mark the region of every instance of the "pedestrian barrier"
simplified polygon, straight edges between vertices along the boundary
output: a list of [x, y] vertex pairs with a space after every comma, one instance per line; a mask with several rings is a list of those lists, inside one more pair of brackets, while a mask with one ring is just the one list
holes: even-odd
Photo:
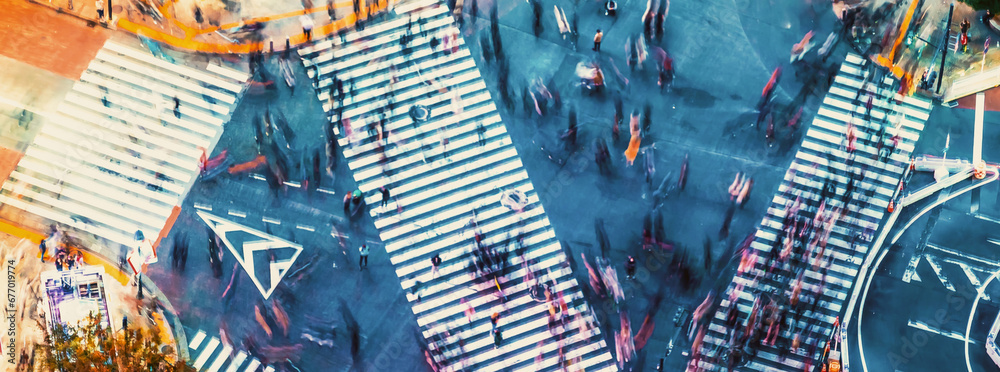
[[[336, 124], [339, 114], [348, 124], [333, 131], [368, 206], [385, 248], [414, 311], [420, 331], [432, 346], [429, 351], [436, 364], [479, 371], [555, 371], [571, 364], [595, 371], [618, 371], [599, 329], [583, 332], [574, 321], [549, 327], [550, 304], [536, 299], [530, 293], [541, 283], [550, 283], [552, 294], [563, 293], [570, 318], [579, 314], [591, 324], [597, 323], [567, 265], [567, 260], [519, 158], [476, 63], [460, 37], [456, 51], [446, 52], [442, 45], [434, 49], [429, 41], [458, 31], [446, 7], [434, 0], [418, 0], [396, 6], [396, 16], [345, 36], [346, 44], [336, 36], [299, 51], [324, 109]], [[469, 273], [479, 244], [509, 253], [498, 281]], [[502, 344], [496, 347], [489, 313], [501, 313]], [[519, 212], [501, 204], [501, 192], [516, 194]], [[384, 110], [384, 129], [381, 141], [372, 131], [378, 112]], [[409, 111], [418, 104], [430, 111], [425, 120], [413, 120]], [[392, 193], [392, 202], [383, 207], [380, 188], [386, 186]], [[333, 77], [343, 81], [343, 96], [337, 96]], [[470, 305], [477, 312], [470, 322], [465, 312]], [[559, 333], [565, 341], [561, 351], [554, 335]], [[399, 40], [409, 32], [405, 49]], [[473, 236], [483, 237], [481, 243], [474, 243]]]
[[[927, 100], [895, 96], [895, 81], [887, 76], [877, 84], [871, 80], [880, 74], [870, 71], [859, 56], [848, 54], [803, 141], [748, 249], [749, 267], [735, 276], [732, 282], [720, 296], [721, 307], [707, 321], [707, 330], [701, 346], [693, 351], [692, 362], [709, 371], [723, 371], [742, 365], [753, 370], [800, 371], [826, 362], [823, 351], [869, 247], [871, 236], [892, 206], [895, 188], [910, 163], [910, 155], [928, 117], [931, 106]], [[812, 218], [829, 184], [834, 185], [826, 208], [847, 208], [831, 228], [822, 254], [803, 248], [807, 255], [791, 258], [787, 264], [773, 266], [772, 249], [781, 249], [785, 233], [787, 207], [800, 198], [807, 203], [798, 213], [799, 217]], [[789, 316], [780, 321], [774, 343], [763, 343], [761, 333], [757, 339], [733, 338], [735, 330], [727, 326], [730, 309], [735, 307], [740, 333], [747, 327], [742, 322], [756, 312], [759, 319], [763, 316], [757, 302], [761, 296], [789, 298], [793, 293], [804, 306], [786, 308]], [[845, 134], [850, 122], [858, 133], [852, 155], [846, 148]], [[856, 177], [852, 194], [844, 196], [850, 177]], [[801, 342], [798, 348], [790, 348], [793, 337]], [[802, 289], [794, 289], [800, 277]], [[867, 106], [869, 96], [872, 103], [870, 114]], [[750, 330], [762, 326], [751, 324]]]
[[[157, 236], [167, 224], [174, 207], [179, 204], [199, 174], [198, 159], [200, 147], [211, 149], [221, 134], [223, 126], [241, 95], [247, 75], [232, 70], [225, 75], [170, 63], [154, 57], [145, 51], [113, 41], [108, 41], [60, 105], [57, 114], [47, 118], [38, 134], [0, 192], [0, 202], [64, 225], [87, 232], [113, 243], [130, 247], [135, 243], [134, 234], [138, 229], [148, 236]], [[14, 188], [24, 184], [32, 186], [21, 189]]]

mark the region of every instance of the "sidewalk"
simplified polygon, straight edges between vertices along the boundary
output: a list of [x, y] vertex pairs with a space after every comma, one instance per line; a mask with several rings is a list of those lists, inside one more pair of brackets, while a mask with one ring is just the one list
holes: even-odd
[[[277, 1], [242, 11], [237, 9], [227, 10], [221, 3], [204, 0], [168, 0], [164, 2], [153, 0], [149, 2], [159, 4], [154, 15], [145, 14], [134, 8], [131, 2], [123, 0], [112, 0], [111, 20], [103, 26], [115, 29], [122, 29], [138, 35], [148, 37], [177, 48], [198, 52], [224, 54], [244, 54], [269, 50], [272, 39], [276, 50], [283, 50], [286, 37], [293, 47], [308, 43], [299, 19], [303, 14], [311, 17], [315, 25], [311, 37], [317, 39], [354, 26], [359, 17], [363, 20], [392, 8], [396, 0], [361, 1], [361, 14], [353, 14], [353, 0], [334, 2], [336, 20], [330, 20], [325, 3], [309, 8]], [[67, 13], [89, 22], [98, 22], [95, 2], [87, 0], [25, 0], [40, 5], [50, 7], [61, 13]], [[239, 30], [243, 26], [264, 25], [256, 36]], [[202, 11], [202, 22], [196, 21], [195, 8]]]
[[[948, 19], [950, 4], [946, 2], [925, 2], [915, 5], [913, 1], [900, 2], [873, 33], [880, 38], [871, 40], [872, 50], [878, 52], [873, 58], [881, 65], [892, 68], [895, 75], [901, 79], [904, 75], [912, 81], [911, 94], [916, 91], [923, 73], [929, 69], [938, 73], [941, 67], [941, 46], [948, 49], [939, 93], [936, 89], [922, 91], [927, 95], [939, 98], [952, 96], [948, 89], [961, 80], [986, 73], [985, 77], [995, 79], [989, 72], [1000, 66], [1000, 53], [983, 53], [987, 39], [992, 43], [991, 49], [1000, 47], [1000, 33], [990, 29], [981, 20], [982, 13], [961, 2], [956, 2], [950, 25], [951, 31], [949, 40], [944, 40], [946, 31], [944, 27]], [[961, 23], [965, 20], [970, 22], [967, 51], [956, 51]], [[883, 5], [878, 2], [866, 3], [865, 9], [870, 15]]]
[[[164, 344], [173, 344], [178, 351], [178, 359], [189, 360], [186, 336], [174, 309], [166, 296], [146, 277], [142, 279], [145, 294], [148, 299], [156, 298], [163, 306], [164, 312], [157, 311], [153, 314], [156, 324], [142, 323], [145, 318], [135, 313], [142, 301], [136, 301], [137, 288], [133, 285], [131, 273], [122, 271], [118, 264], [98, 252], [78, 247], [71, 247], [82, 254], [85, 265], [102, 267], [108, 278], [113, 278], [113, 281], [105, 281], [109, 309], [115, 316], [116, 321], [122, 319], [123, 315], [128, 317], [130, 324], [140, 324], [145, 327], [156, 326], [167, 339]], [[4, 247], [0, 256], [5, 261], [16, 258], [18, 274], [21, 279], [18, 283], [28, 283], [35, 286], [39, 285], [38, 278], [41, 272], [56, 269], [50, 252], [47, 252], [47, 259], [44, 263], [38, 260], [38, 246], [45, 235], [24, 228], [8, 221], [0, 220], [0, 246]], [[22, 319], [20, 330], [37, 331], [41, 335], [33, 316], [26, 321]], [[32, 304], [20, 305], [24, 309], [34, 309], [40, 297], [21, 296], [22, 301], [36, 301]], [[22, 335], [23, 340], [31, 340], [31, 346], [45, 341], [43, 337], [28, 338]], [[8, 245], [14, 245], [15, 249], [8, 249]], [[39, 291], [34, 288], [33, 293]]]

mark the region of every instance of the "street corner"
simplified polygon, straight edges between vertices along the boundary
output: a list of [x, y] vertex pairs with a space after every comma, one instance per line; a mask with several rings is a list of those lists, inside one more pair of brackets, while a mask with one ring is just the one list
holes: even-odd
[[[151, 298], [137, 300], [137, 290], [133, 283], [121, 283], [118, 278], [123, 275], [117, 266], [109, 263], [86, 250], [49, 242], [53, 250], [40, 249], [39, 243], [17, 236], [2, 234], [0, 238], [0, 257], [3, 261], [7, 279], [5, 309], [5, 334], [12, 338], [3, 342], [6, 371], [42, 363], [50, 357], [44, 350], [53, 347], [66, 347], [58, 333], [59, 326], [86, 328], [91, 324], [98, 324], [118, 335], [126, 325], [134, 329], [141, 329], [160, 335], [160, 345], [176, 351], [176, 342], [166, 309]], [[172, 361], [178, 361], [177, 354], [168, 352]]]

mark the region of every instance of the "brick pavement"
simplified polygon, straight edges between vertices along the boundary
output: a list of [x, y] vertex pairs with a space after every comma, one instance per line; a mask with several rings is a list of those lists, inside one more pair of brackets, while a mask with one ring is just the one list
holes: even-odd
[[9, 27], [0, 27], [0, 41], [5, 47], [0, 50], [0, 54], [55, 73], [71, 79], [78, 79], [88, 64], [110, 35], [108, 30], [98, 27], [89, 27], [85, 21], [66, 15], [59, 15], [49, 9], [24, 1], [14, 1], [8, 3], [0, 14], [0, 23]]

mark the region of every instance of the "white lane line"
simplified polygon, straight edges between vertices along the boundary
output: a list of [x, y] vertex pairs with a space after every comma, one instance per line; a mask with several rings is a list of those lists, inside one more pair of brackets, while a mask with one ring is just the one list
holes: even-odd
[[212, 211], [212, 206], [210, 205], [198, 203], [195, 203], [194, 206], [197, 210], [198, 209], [209, 211]]
[[264, 223], [268, 223], [277, 225], [281, 225], [281, 221], [280, 220], [267, 217], [263, 217], [262, 220]]
[[960, 341], [978, 344], [976, 341], [969, 339], [964, 338], [961, 332], [951, 331], [946, 331], [934, 328], [924, 322], [920, 321], [909, 320], [907, 325], [913, 328], [933, 333], [950, 338]]
[[915, 254], [911, 258], [903, 275], [901, 279], [904, 283], [909, 283], [912, 277], [916, 274], [916, 270], [919, 263], [923, 255]]
[[336, 195], [335, 191], [322, 188], [317, 188], [317, 191], [332, 195]]
[[950, 291], [955, 292], [956, 290], [954, 286], [952, 285], [943, 272], [942, 266], [933, 258], [929, 255], [924, 255], [927, 261], [935, 272], [942, 284]]
[[266, 177], [262, 175], [254, 173], [253, 172], [250, 176], [255, 179], [263, 181], [266, 181]]
[[229, 215], [238, 217], [243, 218], [247, 217], [246, 216], [246, 214], [242, 212], [233, 210], [229, 210], [228, 213]]
[[[969, 265], [963, 262], [958, 262], [947, 260], [945, 261], [948, 262], [953, 263], [961, 267], [963, 271], [966, 275], [972, 285], [978, 288], [982, 287], [982, 284], [971, 267], [970, 269]], [[990, 301], [989, 295], [984, 292], [983, 297], [986, 301]]]
[[315, 230], [315, 228], [311, 226], [297, 224], [296, 227], [297, 229], [306, 230], [304, 231], [314, 232]]
[[299, 188], [302, 186], [298, 183], [290, 181], [287, 181], [283, 183], [285, 186], [289, 186], [297, 188]]
[[[971, 255], [951, 249], [938, 246], [932, 243], [928, 243], [927, 247], [938, 251], [946, 253], [983, 264], [993, 267], [997, 267], [1000, 266], [1000, 263], [992, 261]], [[1000, 241], [994, 241], [994, 239], [987, 239], [991, 243], [1000, 245]]]
[[0, 96], [0, 103], [6, 104], [22, 110], [26, 110], [35, 114], [40, 115], [44, 117], [54, 117], [54, 112], [45, 111], [40, 108], [24, 104], [6, 97]]

